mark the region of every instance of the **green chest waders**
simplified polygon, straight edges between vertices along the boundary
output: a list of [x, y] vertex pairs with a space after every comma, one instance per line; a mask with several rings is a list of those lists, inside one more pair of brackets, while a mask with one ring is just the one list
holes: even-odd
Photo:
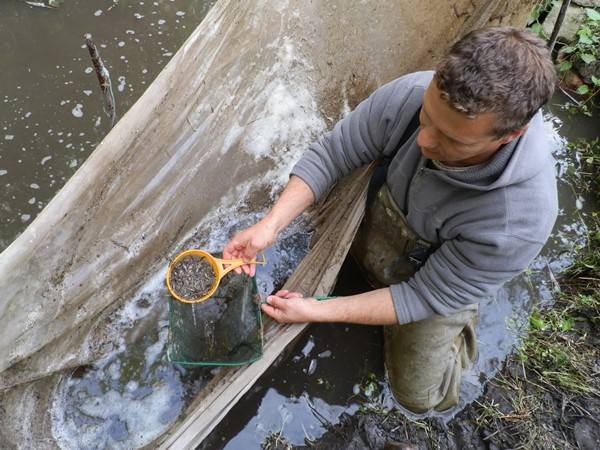
[[[441, 412], [458, 404], [462, 372], [477, 355], [475, 331], [478, 309], [476, 304], [448, 317], [439, 316], [403, 325], [384, 326], [385, 352], [385, 362], [389, 383], [398, 402], [410, 410], [420, 414], [434, 408]], [[421, 239], [411, 228], [402, 212], [395, 203], [386, 184], [385, 185], [385, 170], [379, 176], [379, 186], [371, 187], [365, 218], [360, 227], [351, 250], [353, 256], [373, 286], [382, 287], [408, 280], [421, 266], [434, 249], [431, 243]]]

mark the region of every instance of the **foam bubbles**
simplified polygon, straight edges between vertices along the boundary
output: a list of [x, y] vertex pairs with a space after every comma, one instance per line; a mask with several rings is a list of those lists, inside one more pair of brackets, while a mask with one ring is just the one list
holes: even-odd
[[83, 117], [84, 113], [83, 112], [83, 105], [78, 103], [72, 110], [72, 115], [77, 118], [79, 118]]
[[118, 79], [119, 83], [117, 87], [117, 90], [120, 92], [124, 92], [126, 85], [126, 77], [124, 76], [119, 76]]

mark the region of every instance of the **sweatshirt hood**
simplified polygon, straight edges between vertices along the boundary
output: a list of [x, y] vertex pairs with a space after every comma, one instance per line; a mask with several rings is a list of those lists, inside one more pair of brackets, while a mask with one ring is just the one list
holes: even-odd
[[461, 187], [484, 191], [492, 190], [523, 182], [536, 176], [541, 172], [547, 169], [548, 164], [554, 165], [549, 144], [542, 117], [541, 111], [538, 111], [531, 120], [528, 128], [522, 136], [502, 147], [487, 163], [458, 172], [439, 170], [432, 170], [436, 175], [451, 184]]

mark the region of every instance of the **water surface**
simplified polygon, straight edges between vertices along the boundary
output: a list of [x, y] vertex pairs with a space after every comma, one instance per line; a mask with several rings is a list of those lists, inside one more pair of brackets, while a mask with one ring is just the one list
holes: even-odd
[[7, 247], [30, 223], [77, 169], [110, 130], [110, 121], [103, 111], [99, 86], [84, 39], [85, 34], [91, 35], [111, 75], [118, 116], [122, 116], [142, 94], [207, 13], [214, 0], [118, 0], [67, 0], [57, 9], [33, 7], [20, 0], [2, 0], [0, 4], [0, 54], [3, 60], [0, 81], [0, 251]]

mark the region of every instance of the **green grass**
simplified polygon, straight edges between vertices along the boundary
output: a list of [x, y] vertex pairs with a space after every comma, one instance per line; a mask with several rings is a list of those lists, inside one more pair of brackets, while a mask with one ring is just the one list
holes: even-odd
[[541, 383], [550, 386], [557, 387], [570, 394], [600, 395], [600, 385], [594, 366], [600, 355], [598, 350], [589, 337], [590, 332], [598, 329], [600, 325], [600, 216], [594, 213], [588, 222], [588, 244], [580, 252], [575, 262], [560, 279], [560, 295], [552, 309], [534, 311], [529, 320], [529, 333], [519, 354], [521, 360], [527, 367], [538, 375]]
[[[570, 151], [576, 154], [580, 162], [580, 166], [578, 172], [579, 178], [574, 181], [580, 191], [591, 195], [596, 202], [600, 203], [600, 137], [593, 140], [580, 139], [569, 143], [568, 147]], [[600, 241], [600, 235], [598, 235], [595, 240]], [[596, 223], [596, 232], [600, 233]], [[597, 217], [592, 219], [597, 220]]]

